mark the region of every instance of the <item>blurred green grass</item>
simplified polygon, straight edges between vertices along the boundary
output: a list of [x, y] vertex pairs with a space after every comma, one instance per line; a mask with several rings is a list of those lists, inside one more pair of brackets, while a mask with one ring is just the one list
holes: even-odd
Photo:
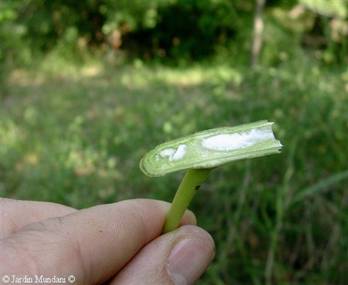
[[188, 67], [169, 67], [161, 65], [145, 65], [139, 60], [119, 66], [110, 66], [96, 61], [80, 66], [49, 59], [29, 70], [14, 70], [9, 77], [5, 89], [1, 91], [0, 122], [0, 195], [20, 199], [47, 200], [67, 204], [78, 208], [130, 198], [143, 197], [171, 200], [183, 173], [155, 179], [146, 178], [139, 170], [138, 163], [142, 155], [158, 143], [197, 131], [209, 128], [234, 125], [264, 119], [276, 122], [275, 132], [285, 146], [282, 154], [233, 164], [215, 171], [194, 201], [192, 207], [198, 217], [199, 224], [208, 230], [216, 240], [217, 254], [214, 263], [202, 279], [201, 284], [278, 284], [347, 284], [348, 260], [347, 164], [348, 116], [348, 71], [344, 68], [327, 70], [307, 56], [291, 62], [283, 62], [276, 68], [262, 68], [254, 70], [222, 64], [199, 64]]

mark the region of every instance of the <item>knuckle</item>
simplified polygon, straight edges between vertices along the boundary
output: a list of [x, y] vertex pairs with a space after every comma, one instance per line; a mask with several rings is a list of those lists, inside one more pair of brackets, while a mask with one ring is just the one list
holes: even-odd
[[143, 207], [140, 203], [132, 202], [132, 207], [129, 207], [128, 201], [120, 202], [116, 210], [118, 212], [114, 213], [119, 217], [118, 222], [114, 226], [118, 232], [123, 232], [127, 233], [131, 227], [132, 232], [132, 236], [139, 239], [136, 244], [144, 244], [148, 240], [147, 227], [143, 211]]

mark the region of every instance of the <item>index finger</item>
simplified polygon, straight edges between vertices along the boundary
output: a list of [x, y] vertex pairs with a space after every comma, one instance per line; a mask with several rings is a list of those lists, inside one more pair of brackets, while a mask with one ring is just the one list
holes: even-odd
[[[169, 203], [152, 200], [142, 200], [130, 200], [108, 205], [97, 206], [62, 217], [48, 220], [25, 227], [3, 242], [8, 250], [22, 248], [34, 263], [32, 267], [36, 272], [30, 274], [41, 274], [66, 276], [72, 274], [76, 276], [78, 284], [95, 284], [106, 280], [113, 276], [147, 243], [161, 234], [165, 216], [169, 207]], [[187, 213], [183, 223], [195, 223], [195, 219], [192, 213]], [[12, 268], [17, 266], [12, 264]]]
[[9, 199], [5, 198], [0, 198], [0, 239], [6, 238], [26, 225], [30, 224], [53, 217], [64, 216], [71, 213], [76, 211], [76, 209], [63, 205], [49, 202], [29, 201]]

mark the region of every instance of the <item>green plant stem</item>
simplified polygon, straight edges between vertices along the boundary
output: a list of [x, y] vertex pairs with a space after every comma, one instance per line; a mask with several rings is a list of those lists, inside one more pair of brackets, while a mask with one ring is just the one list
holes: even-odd
[[171, 207], [167, 215], [165, 223], [163, 232], [166, 233], [176, 229], [179, 225], [182, 217], [185, 211], [188, 207], [192, 199], [202, 183], [206, 180], [211, 170], [212, 169], [189, 169], [186, 173], [178, 188], [173, 200]]

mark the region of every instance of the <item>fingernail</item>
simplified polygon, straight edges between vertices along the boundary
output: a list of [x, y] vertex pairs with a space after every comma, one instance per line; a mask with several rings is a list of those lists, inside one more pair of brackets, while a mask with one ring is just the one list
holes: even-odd
[[180, 241], [175, 245], [170, 254], [168, 260], [167, 267], [167, 271], [169, 276], [172, 280], [175, 285], [186, 285], [191, 284], [197, 280], [205, 270], [213, 257], [214, 253], [213, 247], [202, 240], [198, 239], [185, 239]]

